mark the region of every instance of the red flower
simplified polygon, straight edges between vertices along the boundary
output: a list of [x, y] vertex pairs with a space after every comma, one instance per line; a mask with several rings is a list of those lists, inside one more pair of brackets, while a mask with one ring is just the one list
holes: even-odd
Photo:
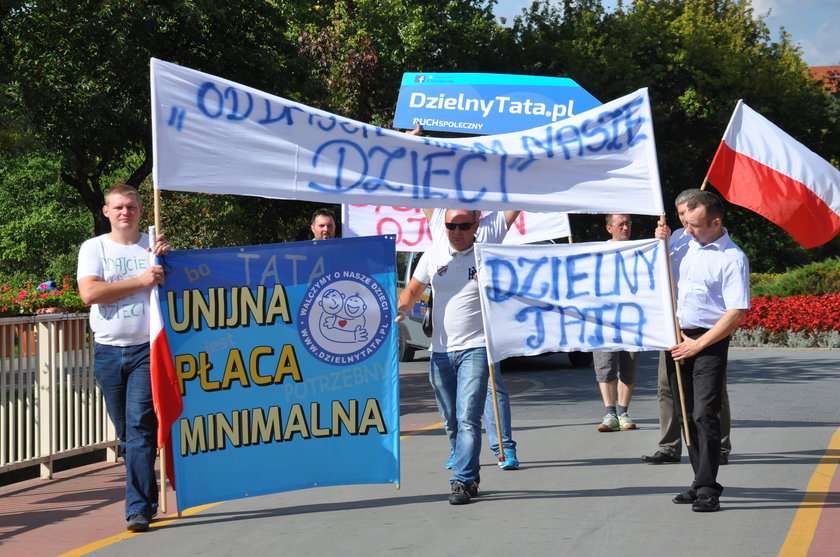
[[840, 293], [817, 296], [804, 295], [782, 298], [752, 297], [751, 302], [751, 308], [747, 313], [741, 325], [743, 329], [752, 330], [760, 327], [772, 332], [790, 331], [797, 332], [807, 331], [812, 332], [840, 330]]

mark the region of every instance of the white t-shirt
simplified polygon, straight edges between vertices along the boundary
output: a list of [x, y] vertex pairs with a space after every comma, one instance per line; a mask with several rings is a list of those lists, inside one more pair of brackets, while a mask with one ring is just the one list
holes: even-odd
[[[150, 329], [149, 310], [151, 288], [134, 293], [110, 304], [93, 304], [90, 313], [90, 325], [97, 343], [116, 346], [132, 346], [149, 342]], [[80, 248], [77, 271], [77, 279], [87, 276], [97, 276], [108, 282], [116, 282], [141, 276], [150, 266], [150, 253], [145, 250], [149, 245], [148, 235], [143, 233], [138, 243], [133, 245], [123, 245], [115, 242], [106, 234], [85, 241]]]
[[[429, 226], [435, 243], [421, 257], [412, 277], [424, 284], [431, 284], [434, 299], [433, 312], [433, 333], [430, 351], [435, 352], [448, 352], [485, 346], [475, 259], [474, 246], [462, 252], [453, 251], [444, 232], [445, 210], [437, 209]], [[501, 243], [507, 232], [504, 212], [492, 212], [481, 218], [476, 236], [489, 243]]]

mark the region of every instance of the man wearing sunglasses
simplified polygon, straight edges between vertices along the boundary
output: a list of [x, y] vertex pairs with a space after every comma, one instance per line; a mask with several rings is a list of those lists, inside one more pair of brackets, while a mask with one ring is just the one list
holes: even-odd
[[450, 209], [443, 212], [445, 235], [433, 235], [433, 244], [422, 256], [409, 283], [400, 296], [396, 321], [401, 322], [429, 284], [435, 301], [432, 315], [433, 325], [430, 365], [430, 378], [453, 452], [450, 504], [465, 504], [478, 494], [481, 435], [481, 419], [485, 406], [489, 376], [475, 262], [474, 245], [479, 230], [482, 241], [500, 244], [520, 211], [493, 212], [479, 219], [479, 211]]
[[[515, 470], [519, 468], [519, 462], [516, 452], [516, 443], [512, 437], [511, 413], [509, 396], [501, 372], [501, 366], [494, 365], [494, 375], [502, 442], [499, 442], [492, 390], [488, 386], [484, 412], [485, 427], [488, 443], [491, 450], [497, 458], [502, 454], [504, 458], [497, 463], [502, 470]], [[445, 223], [446, 209], [424, 209], [425, 215], [432, 238], [445, 235], [447, 229], [454, 229], [456, 225]], [[450, 443], [450, 455], [445, 464], [445, 468], [452, 469], [454, 457], [455, 431], [446, 430]], [[484, 237], [491, 227], [479, 227], [475, 237], [475, 242], [488, 242]]]

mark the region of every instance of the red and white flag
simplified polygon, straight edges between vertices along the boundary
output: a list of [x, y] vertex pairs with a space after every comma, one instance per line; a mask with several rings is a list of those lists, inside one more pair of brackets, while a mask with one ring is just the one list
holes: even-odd
[[840, 233], [840, 171], [836, 168], [739, 100], [707, 175], [708, 179], [727, 200], [756, 212], [784, 229], [805, 248], [813, 248], [826, 243]]
[[[151, 291], [150, 302], [150, 370], [153, 404], [158, 423], [157, 439], [159, 448], [166, 446], [166, 471], [171, 485], [175, 490], [174, 465], [170, 433], [173, 424], [180, 416], [183, 410], [180, 387], [162, 317], [160, 305], [159, 286], [154, 286]], [[155, 226], [149, 226], [150, 247], [154, 248], [156, 237]], [[150, 264], [159, 264], [154, 253], [150, 253]]]
[[150, 365], [151, 381], [154, 409], [158, 422], [158, 448], [166, 446], [166, 460], [167, 474], [174, 489], [175, 483], [172, 449], [170, 435], [172, 425], [180, 416], [183, 410], [183, 405], [180, 393], [180, 388], [160, 310], [159, 287], [155, 286], [152, 290], [150, 315], [151, 343]]

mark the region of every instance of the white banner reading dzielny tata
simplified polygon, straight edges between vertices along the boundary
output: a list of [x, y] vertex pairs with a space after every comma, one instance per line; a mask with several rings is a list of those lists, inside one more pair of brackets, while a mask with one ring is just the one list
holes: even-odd
[[488, 354], [494, 362], [512, 356], [531, 355], [554, 351], [618, 351], [663, 350], [676, 344], [676, 340], [664, 242], [654, 239], [648, 240], [572, 244], [512, 246], [493, 244], [476, 244], [476, 257]]
[[226, 194], [234, 194], [324, 202], [492, 210], [516, 209], [538, 211], [620, 213], [663, 215], [663, 210], [648, 94], [645, 88], [594, 109], [549, 125], [515, 133], [459, 139], [419, 137], [358, 122], [284, 99], [234, 82], [152, 58], [151, 75], [155, 172], [155, 189]]

